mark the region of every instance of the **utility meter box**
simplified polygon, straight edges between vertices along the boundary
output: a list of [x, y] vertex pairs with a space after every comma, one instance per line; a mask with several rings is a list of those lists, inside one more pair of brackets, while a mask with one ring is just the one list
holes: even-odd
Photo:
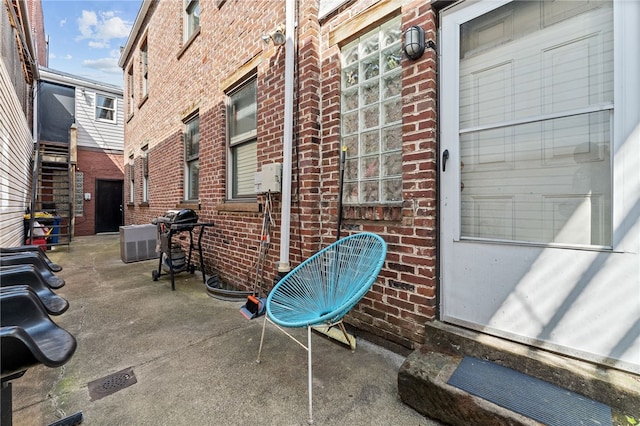
[[281, 192], [282, 163], [272, 163], [263, 165], [261, 172], [256, 173], [254, 182], [256, 193], [263, 193], [270, 192], [277, 193]]

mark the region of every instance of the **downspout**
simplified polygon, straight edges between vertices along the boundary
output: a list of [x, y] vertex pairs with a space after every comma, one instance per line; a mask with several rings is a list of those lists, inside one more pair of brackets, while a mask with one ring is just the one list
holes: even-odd
[[295, 15], [296, 0], [286, 0], [286, 12], [285, 33], [286, 37], [285, 50], [285, 83], [283, 153], [282, 188], [280, 259], [278, 263], [278, 273], [282, 276], [289, 272], [291, 269], [289, 261], [290, 237], [291, 196], [292, 158], [293, 122], [294, 84], [295, 26], [296, 28]]

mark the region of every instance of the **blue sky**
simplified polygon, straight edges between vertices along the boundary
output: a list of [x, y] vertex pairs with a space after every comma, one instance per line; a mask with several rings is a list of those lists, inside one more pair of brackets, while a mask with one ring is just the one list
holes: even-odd
[[117, 66], [120, 46], [124, 46], [141, 4], [141, 0], [121, 0], [115, 1], [93, 0], [42, 0], [46, 36], [49, 40], [49, 68], [103, 82], [122, 86], [122, 70]]

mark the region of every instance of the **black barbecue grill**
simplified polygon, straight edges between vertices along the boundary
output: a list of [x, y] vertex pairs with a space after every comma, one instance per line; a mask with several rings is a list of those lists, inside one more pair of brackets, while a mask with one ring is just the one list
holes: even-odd
[[[171, 289], [175, 290], [174, 274], [179, 272], [188, 271], [193, 274], [196, 268], [192, 261], [193, 250], [197, 249], [199, 260], [199, 268], [202, 272], [203, 280], [206, 284], [203, 261], [201, 240], [205, 228], [213, 225], [213, 223], [199, 223], [197, 213], [189, 208], [180, 210], [169, 210], [162, 216], [154, 218], [152, 222], [157, 226], [158, 246], [161, 253], [157, 270], [152, 271], [152, 280], [157, 281], [164, 271], [171, 276]], [[189, 237], [188, 247], [184, 247], [182, 243], [182, 233], [188, 233]], [[193, 236], [195, 228], [199, 228], [196, 241]], [[184, 252], [188, 248], [188, 253]]]

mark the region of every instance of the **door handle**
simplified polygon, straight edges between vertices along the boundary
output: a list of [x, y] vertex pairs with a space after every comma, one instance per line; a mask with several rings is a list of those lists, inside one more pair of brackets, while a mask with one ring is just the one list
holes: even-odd
[[446, 170], [446, 163], [449, 158], [449, 153], [448, 149], [445, 149], [442, 154], [442, 162], [443, 166], [442, 167], [442, 171], [445, 172]]

